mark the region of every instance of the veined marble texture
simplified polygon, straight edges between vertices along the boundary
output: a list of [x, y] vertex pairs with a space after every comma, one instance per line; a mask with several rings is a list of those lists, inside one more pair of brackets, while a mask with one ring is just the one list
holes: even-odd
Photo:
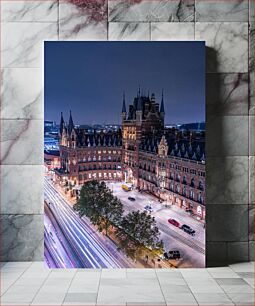
[[248, 204], [249, 198], [248, 192], [249, 186], [249, 165], [248, 156], [227, 156], [225, 157], [208, 157], [207, 159], [206, 172], [207, 170], [206, 179], [206, 199], [207, 207], [213, 205], [219, 206], [225, 204], [235, 205], [242, 204]]
[[254, 156], [255, 155], [254, 152], [254, 116], [250, 115], [249, 118], [249, 154], [250, 156]]
[[[193, 40], [205, 40], [207, 47], [207, 79], [209, 87], [207, 91], [207, 147], [208, 151], [206, 188], [207, 206], [207, 250], [208, 262], [223, 262], [229, 260], [248, 260], [248, 251], [252, 260], [254, 247], [253, 222], [254, 210], [251, 205], [254, 201], [254, 170], [253, 129], [254, 116], [248, 116], [248, 107], [247, 88], [249, 84], [249, 114], [254, 115], [253, 77], [254, 51], [253, 47], [254, 35], [253, 20], [254, 22], [254, 0], [168, 0], [108, 0], [108, 5], [106, 0], [6, 0], [1, 1], [2, 67], [1, 120], [1, 129], [2, 197], [2, 236], [4, 241], [3, 260], [43, 260], [43, 222], [40, 186], [43, 175], [43, 109], [42, 84], [43, 40]], [[167, 301], [171, 303], [171, 292]], [[248, 2], [249, 2], [249, 15], [247, 11]], [[248, 28], [248, 15], [250, 23]]]
[[248, 21], [249, 11], [248, 12], [249, 6], [249, 2], [246, 0], [239, 0], [221, 1], [219, 6], [219, 0], [196, 0], [196, 21], [207, 21], [205, 22], [212, 21], [244, 21], [242, 22]]
[[120, 22], [111, 22], [109, 23], [108, 34], [108, 39], [111, 40], [131, 40], [135, 41], [139, 40], [143, 40], [145, 41], [150, 40], [150, 27], [149, 23], [140, 23]]
[[1, 261], [27, 261], [31, 260], [34, 261], [43, 260], [43, 215], [1, 215], [0, 217], [1, 227], [0, 231], [2, 248], [1, 249]]
[[0, 208], [1, 214], [43, 214], [43, 170], [44, 172], [43, 166], [29, 165], [1, 165], [1, 173], [2, 177], [1, 182], [1, 206]]
[[222, 73], [206, 73], [206, 110], [207, 116], [230, 115], [248, 115], [248, 73], [230, 73], [226, 74]]
[[248, 156], [249, 149], [248, 124], [248, 116], [207, 116], [206, 125], [206, 134], [207, 138], [206, 145], [206, 157], [219, 156]]
[[107, 0], [95, 0], [94, 2], [90, 2], [86, 0], [82, 0], [80, 1], [60, 1], [59, 6], [59, 40], [107, 40]]
[[156, 21], [179, 22], [190, 22], [194, 21], [194, 0], [132, 0], [108, 0], [108, 15], [109, 21], [141, 22], [150, 21]]
[[1, 51], [2, 59], [2, 68], [9, 67], [15, 68], [20, 67], [43, 67], [43, 40], [57, 40], [57, 23], [39, 22], [7, 22], [1, 24], [2, 36], [2, 53]]
[[[223, 204], [219, 205], [207, 205], [207, 215], [208, 219], [207, 226], [207, 240], [210, 241], [247, 242], [245, 243], [248, 244], [248, 211], [248, 205], [226, 205]], [[213, 220], [217, 219], [217, 226], [213, 226]], [[248, 251], [246, 247], [246, 253]]]
[[44, 22], [58, 22], [58, 0], [37, 1], [17, 0], [1, 0], [1, 10], [2, 22], [19, 21], [31, 22], [34, 21], [39, 22], [37, 21]]
[[254, 103], [255, 105], [254, 98], [254, 22], [252, 22], [249, 27], [249, 112], [254, 115]]
[[195, 32], [194, 24], [193, 23], [181, 22], [177, 23], [161, 22], [156, 22], [151, 24], [151, 40], [156, 41], [164, 40], [181, 41], [194, 40]]
[[208, 23], [198, 22], [195, 27], [195, 40], [202, 40], [206, 41], [206, 46], [210, 48], [210, 50], [207, 50], [207, 72], [248, 72], [248, 23], [232, 22], [234, 23], [227, 22], [223, 22], [219, 23], [215, 22]]
[[18, 165], [43, 165], [43, 120], [13, 120], [1, 119], [1, 164]]
[[1, 102], [1, 117], [5, 119], [43, 119], [43, 77], [41, 68], [6, 68], [2, 70]]
[[254, 205], [254, 199], [255, 201], [254, 192], [254, 169], [255, 171], [254, 164], [254, 156], [250, 156], [249, 159], [249, 203], [250, 205]]

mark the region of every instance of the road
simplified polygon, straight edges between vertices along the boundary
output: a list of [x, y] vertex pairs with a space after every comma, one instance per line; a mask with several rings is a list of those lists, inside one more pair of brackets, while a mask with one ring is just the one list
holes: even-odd
[[[166, 208], [163, 204], [158, 202], [153, 196], [145, 193], [141, 193], [136, 190], [134, 190], [127, 192], [121, 189], [121, 183], [114, 182], [114, 183], [111, 182], [106, 184], [112, 190], [114, 195], [118, 197], [122, 202], [126, 213], [136, 210], [143, 211], [146, 205], [150, 205], [153, 209], [152, 216], [154, 216], [161, 234], [161, 238], [164, 243], [165, 250], [179, 250], [183, 258], [181, 265], [184, 267], [205, 267], [205, 230], [203, 224], [192, 217], [182, 209], [174, 205], [168, 208]], [[182, 224], [186, 224], [193, 228], [197, 234], [193, 237], [189, 235], [180, 229], [168, 223], [167, 219], [173, 218]], [[134, 202], [127, 199], [130, 196], [136, 199]]]
[[47, 262], [51, 264], [55, 262], [57, 266], [63, 267], [68, 267], [72, 264], [77, 267], [94, 268], [123, 268], [132, 267], [132, 265], [125, 255], [119, 251], [113, 242], [108, 238], [97, 232], [95, 229], [86, 218], [80, 218], [59, 192], [55, 188], [50, 180], [45, 177], [44, 182], [44, 197], [48, 206], [45, 210], [46, 220], [45, 224], [46, 230], [50, 223], [54, 230], [51, 230], [51, 234], [45, 230], [46, 251], [45, 253]]

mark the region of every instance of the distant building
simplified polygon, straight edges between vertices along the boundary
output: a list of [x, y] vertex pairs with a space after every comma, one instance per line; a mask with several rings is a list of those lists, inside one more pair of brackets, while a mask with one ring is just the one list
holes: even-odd
[[79, 185], [90, 179], [105, 180], [124, 180], [139, 189], [150, 193], [172, 205], [177, 205], [205, 220], [205, 133], [200, 130], [195, 131], [183, 130], [174, 127], [170, 128], [165, 128], [164, 120], [165, 116], [164, 98], [162, 93], [161, 104], [157, 102], [153, 93], [150, 97], [141, 95], [140, 89], [127, 111], [125, 97], [123, 95], [122, 114], [122, 129], [117, 131], [94, 133], [89, 133], [82, 129], [75, 128], [71, 113], [68, 125], [66, 125], [62, 115], [60, 125], [60, 154], [61, 168], [55, 172], [59, 181]]

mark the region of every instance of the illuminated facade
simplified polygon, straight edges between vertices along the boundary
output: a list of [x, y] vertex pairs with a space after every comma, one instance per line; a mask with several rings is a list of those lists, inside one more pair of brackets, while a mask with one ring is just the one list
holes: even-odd
[[123, 96], [122, 115], [122, 130], [114, 132], [87, 134], [84, 129], [75, 128], [71, 114], [67, 127], [61, 114], [60, 131], [60, 153], [61, 167], [56, 172], [58, 179], [65, 184], [79, 185], [90, 179], [105, 180], [123, 180], [134, 185], [138, 189], [152, 194], [164, 201], [169, 205], [176, 205], [192, 213], [201, 219], [205, 219], [205, 139], [204, 131], [184, 131], [174, 128], [166, 129], [164, 124], [165, 111], [163, 93], [160, 105], [156, 100], [154, 94], [147, 96], [141, 95], [140, 90], [130, 106], [126, 109], [125, 95]]

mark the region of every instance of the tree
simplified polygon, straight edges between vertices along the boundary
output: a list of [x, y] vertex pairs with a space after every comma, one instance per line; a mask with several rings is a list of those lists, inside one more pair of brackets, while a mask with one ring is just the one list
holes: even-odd
[[86, 215], [90, 220], [93, 224], [98, 226], [98, 230], [101, 231], [105, 230], [108, 235], [108, 230], [111, 225], [118, 225], [118, 224], [122, 218], [123, 212], [123, 206], [121, 202], [117, 197], [113, 196], [112, 191], [108, 188], [104, 182], [99, 182], [95, 180], [87, 182], [81, 187], [80, 197], [77, 202], [74, 206], [74, 210], [78, 212], [80, 217]]
[[120, 240], [120, 248], [124, 249], [126, 253], [130, 255], [135, 258], [140, 254], [144, 252], [146, 248], [153, 250], [157, 249], [161, 251], [163, 247], [163, 243], [160, 239], [160, 233], [158, 228], [156, 224], [155, 218], [146, 212], [134, 211], [123, 217], [120, 227], [118, 231], [118, 236]]

